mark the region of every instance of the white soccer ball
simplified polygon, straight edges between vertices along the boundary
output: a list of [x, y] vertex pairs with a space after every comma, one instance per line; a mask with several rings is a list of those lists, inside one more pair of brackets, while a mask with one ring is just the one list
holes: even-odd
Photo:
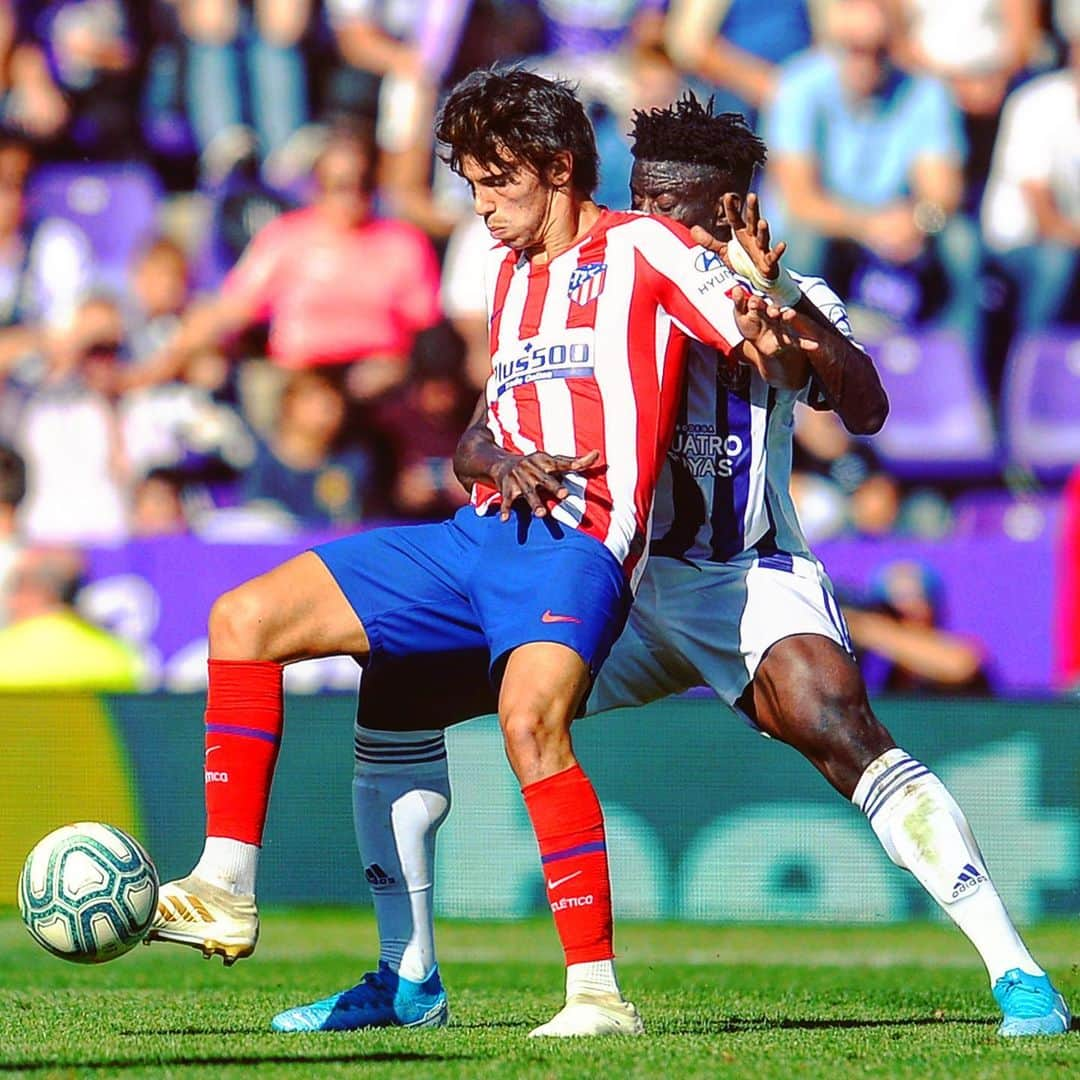
[[52, 954], [77, 963], [102, 963], [126, 953], [142, 939], [154, 916], [160, 883], [155, 866], [137, 840], [114, 826], [97, 822], [83, 822], [61, 827], [42, 838], [29, 853], [18, 881], [18, 900], [21, 916], [34, 939]]

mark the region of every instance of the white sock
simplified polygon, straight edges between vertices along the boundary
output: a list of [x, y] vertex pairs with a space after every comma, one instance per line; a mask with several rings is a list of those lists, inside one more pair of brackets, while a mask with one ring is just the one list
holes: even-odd
[[197, 876], [235, 895], [254, 895], [260, 848], [256, 845], [225, 837], [207, 837], [202, 855], [192, 873]]
[[367, 880], [370, 888], [380, 936], [380, 959], [410, 981], [423, 982], [436, 964], [433, 918], [434, 845], [436, 833], [450, 807], [450, 788], [444, 735], [443, 731], [387, 732], [355, 726], [355, 770], [353, 784], [354, 826]]
[[867, 816], [874, 831], [894, 863], [910, 871], [978, 950], [988, 972], [992, 986], [1005, 971], [1016, 967], [1032, 974], [1043, 974], [1017, 932], [991, 880], [986, 865], [963, 812], [938, 777], [898, 747], [884, 753], [866, 768], [851, 799]]
[[617, 979], [613, 960], [577, 963], [568, 965], [566, 971], [566, 995], [568, 999], [576, 994], [613, 994], [621, 999], [622, 995]]

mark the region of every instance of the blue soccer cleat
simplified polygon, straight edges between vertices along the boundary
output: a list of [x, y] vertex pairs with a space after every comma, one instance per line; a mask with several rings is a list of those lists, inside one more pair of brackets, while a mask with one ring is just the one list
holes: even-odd
[[275, 1016], [271, 1022], [271, 1029], [281, 1032], [346, 1031], [383, 1027], [441, 1027], [447, 1024], [449, 1016], [448, 1000], [435, 966], [423, 982], [415, 982], [402, 978], [384, 962], [379, 962], [378, 971], [366, 973], [356, 986], [313, 1003], [286, 1010]]
[[1015, 968], [1008, 971], [998, 979], [993, 988], [993, 994], [1005, 1017], [997, 1033], [1002, 1036], [1058, 1035], [1070, 1030], [1071, 1015], [1062, 995], [1054, 988], [1045, 974], [1036, 976]]

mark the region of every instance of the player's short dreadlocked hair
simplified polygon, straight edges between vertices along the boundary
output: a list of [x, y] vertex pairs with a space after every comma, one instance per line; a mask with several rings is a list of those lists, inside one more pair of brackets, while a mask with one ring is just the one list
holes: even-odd
[[473, 71], [452, 89], [435, 123], [435, 137], [447, 147], [444, 157], [453, 170], [460, 173], [463, 159], [471, 158], [484, 167], [501, 167], [504, 153], [542, 174], [560, 152], [568, 151], [573, 159], [571, 183], [579, 194], [590, 197], [598, 181], [598, 157], [592, 125], [569, 84], [561, 80], [545, 78], [521, 68], [492, 68]]
[[755, 167], [763, 166], [767, 156], [765, 144], [754, 134], [741, 114], [732, 112], [714, 113], [714, 98], [704, 103], [688, 90], [680, 99], [668, 107], [634, 111], [632, 118], [633, 155], [636, 160], [678, 162], [712, 167], [728, 180], [727, 189], [744, 192], [749, 188]]

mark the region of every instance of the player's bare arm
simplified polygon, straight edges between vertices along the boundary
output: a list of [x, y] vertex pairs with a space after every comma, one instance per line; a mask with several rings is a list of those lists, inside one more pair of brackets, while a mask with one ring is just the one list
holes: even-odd
[[736, 322], [745, 337], [733, 354], [740, 362], [753, 366], [767, 383], [779, 389], [799, 390], [806, 385], [810, 372], [807, 355], [821, 347], [821, 334], [817, 328], [804, 322], [799, 326], [796, 312], [790, 308], [782, 308], [761, 297], [738, 288], [731, 296], [736, 310]]
[[[825, 391], [829, 403], [852, 434], [874, 434], [881, 429], [888, 414], [888, 401], [871, 358], [838, 330], [826, 315], [803, 295], [792, 305], [799, 318], [793, 321], [793, 330], [805, 329], [807, 319], [825, 331], [819, 339], [819, 346], [807, 360]], [[773, 245], [768, 220], [761, 215], [759, 197], [749, 192], [744, 202], [738, 194], [729, 192], [724, 195], [722, 202], [722, 220], [738, 244], [730, 244], [699, 227], [692, 232], [696, 241], [719, 254], [734, 272], [744, 274], [748, 268], [739, 258], [747, 259], [759, 278], [766, 282], [777, 281], [781, 273], [781, 260], [787, 246], [783, 240]]]
[[547, 505], [552, 501], [561, 501], [569, 495], [569, 489], [561, 482], [568, 473], [585, 471], [597, 465], [600, 456], [598, 449], [576, 457], [537, 452], [527, 455], [515, 454], [498, 447], [486, 422], [486, 402], [482, 396], [474, 412], [471, 424], [462, 435], [455, 450], [454, 469], [460, 483], [469, 491], [476, 482], [486, 482], [497, 488], [501, 497], [500, 518], [507, 521], [516, 502], [523, 499], [536, 517], [547, 515]]
[[[563, 501], [570, 491], [563, 481], [568, 474], [603, 468], [598, 448], [578, 456], [554, 455], [541, 451], [521, 455], [499, 448], [486, 421], [487, 404], [483, 396], [478, 401], [469, 425], [457, 445], [454, 461], [455, 474], [468, 491], [479, 481], [493, 485], [501, 495], [500, 518], [507, 520], [518, 501], [523, 499], [536, 517], [546, 516], [550, 503]], [[736, 323], [745, 339], [733, 350], [733, 358], [756, 367], [767, 381], [782, 388], [796, 389], [806, 384], [807, 375], [804, 354], [819, 348], [820, 331], [814, 326], [795, 331], [795, 311], [778, 308], [740, 288], [732, 295]]]

